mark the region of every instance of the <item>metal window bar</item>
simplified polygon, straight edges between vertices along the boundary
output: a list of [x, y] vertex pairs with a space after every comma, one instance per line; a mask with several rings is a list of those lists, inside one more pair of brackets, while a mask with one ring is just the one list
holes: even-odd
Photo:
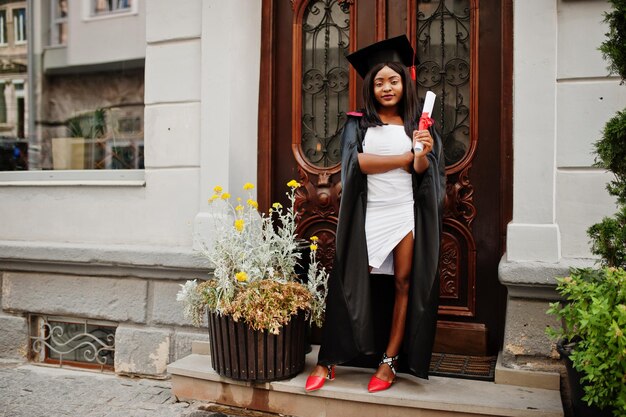
[[306, 8], [302, 23], [302, 72], [302, 116], [301, 120], [302, 132], [301, 144], [304, 155], [310, 163], [318, 167], [331, 167], [340, 162], [340, 134], [347, 118], [345, 111], [348, 105], [349, 72], [348, 63], [344, 56], [349, 48], [349, 32], [350, 22], [349, 10], [334, 0], [311, 1]]
[[115, 350], [115, 331], [117, 324], [112, 322], [64, 317], [52, 316], [30, 315], [29, 320], [31, 330], [30, 334], [29, 353], [30, 359], [35, 362], [58, 365], [59, 367], [68, 366], [103, 370], [113, 370]]
[[427, 90], [432, 90], [437, 94], [439, 106], [434, 109], [433, 117], [439, 122], [444, 144], [446, 166], [450, 166], [462, 160], [469, 148], [470, 140], [470, 97], [471, 39], [470, 16], [471, 0], [423, 0], [418, 2], [416, 51], [420, 63], [417, 70], [417, 82], [419, 94], [422, 98]]

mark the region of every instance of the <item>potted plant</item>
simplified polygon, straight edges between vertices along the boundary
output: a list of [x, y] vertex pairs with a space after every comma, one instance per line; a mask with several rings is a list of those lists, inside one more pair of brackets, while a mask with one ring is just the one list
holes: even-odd
[[548, 312], [562, 319], [562, 328], [558, 330], [548, 328], [548, 332], [553, 338], [558, 339], [557, 348], [566, 361], [574, 411], [577, 416], [611, 416], [626, 416], [626, 334], [626, 271], [620, 268], [605, 267], [601, 269], [573, 269], [570, 276], [557, 279], [557, 290], [564, 298], [564, 303], [556, 302], [551, 304]]
[[302, 371], [304, 364], [305, 322], [309, 321], [321, 326], [324, 314], [328, 274], [316, 259], [317, 237], [311, 237], [309, 264], [306, 283], [300, 282], [295, 271], [301, 256], [296, 233], [295, 190], [301, 185], [293, 179], [287, 184], [291, 190], [287, 193], [291, 206], [284, 209], [280, 203], [274, 203], [268, 215], [259, 212], [257, 203], [251, 196], [252, 184], [246, 183], [243, 188], [249, 194], [245, 204], [240, 197], [233, 202], [233, 197], [219, 186], [214, 188], [215, 194], [208, 200], [213, 212], [215, 239], [203, 247], [201, 253], [209, 259], [214, 267], [212, 277], [205, 282], [186, 281], [176, 298], [184, 303], [184, 314], [197, 326], [201, 325], [204, 314], [208, 313], [212, 366], [219, 374], [235, 379], [261, 382], [289, 378]]
[[53, 166], [55, 170], [80, 169], [89, 169], [93, 168], [94, 151], [95, 142], [105, 134], [106, 128], [106, 123], [105, 110], [100, 108], [90, 113], [73, 117], [67, 121], [67, 137], [53, 137], [52, 142]]

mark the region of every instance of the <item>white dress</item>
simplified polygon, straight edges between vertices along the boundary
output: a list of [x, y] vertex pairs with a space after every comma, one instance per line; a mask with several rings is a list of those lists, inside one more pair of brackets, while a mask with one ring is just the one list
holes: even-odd
[[[373, 268], [372, 273], [385, 274], [393, 274], [393, 250], [402, 239], [410, 232], [414, 232], [414, 205], [412, 183], [412, 175], [400, 168], [383, 173], [367, 175], [368, 189], [365, 228], [368, 252], [369, 264]], [[411, 150], [411, 139], [405, 134], [404, 126], [398, 125], [383, 125], [367, 129], [363, 143], [363, 152], [378, 155], [398, 155]]]

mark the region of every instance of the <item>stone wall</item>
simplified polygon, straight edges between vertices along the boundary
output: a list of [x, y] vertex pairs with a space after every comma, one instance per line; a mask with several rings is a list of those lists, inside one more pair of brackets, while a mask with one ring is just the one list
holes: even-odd
[[93, 248], [77, 245], [63, 248], [64, 257], [51, 259], [48, 251], [25, 244], [20, 251], [8, 249], [0, 257], [1, 282], [0, 345], [0, 358], [23, 359], [28, 349], [28, 315], [46, 315], [95, 320], [105, 320], [116, 324], [115, 372], [161, 378], [166, 376], [166, 365], [189, 354], [193, 340], [208, 340], [207, 325], [195, 329], [183, 316], [181, 303], [176, 301], [176, 295], [182, 283], [191, 278], [206, 278], [209, 265], [190, 251], [159, 253], [158, 248], [136, 254], [137, 263], [128, 263], [129, 252], [121, 249], [116, 257], [114, 249], [109, 248], [107, 259], [102, 259], [98, 265], [80, 260], [81, 256], [71, 256], [81, 251], [82, 256], [93, 257], [98, 254]]

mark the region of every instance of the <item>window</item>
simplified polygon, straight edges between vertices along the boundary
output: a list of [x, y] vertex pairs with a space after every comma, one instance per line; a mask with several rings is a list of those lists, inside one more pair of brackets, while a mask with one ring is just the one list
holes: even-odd
[[37, 362], [62, 365], [70, 365], [89, 368], [112, 370], [114, 365], [115, 345], [115, 332], [117, 324], [111, 322], [63, 317], [43, 316], [30, 316], [30, 336], [29, 351], [30, 359]]
[[67, 30], [68, 8], [68, 0], [52, 0], [51, 14], [51, 20], [50, 45], [65, 45], [67, 41]]
[[0, 45], [7, 45], [7, 34], [6, 15], [6, 10], [0, 10]]
[[340, 3], [332, 0], [326, 0], [315, 2], [310, 2], [306, 8], [302, 22], [302, 68], [301, 147], [302, 154], [312, 165], [325, 168], [334, 166], [340, 162], [340, 135], [346, 119], [345, 111], [349, 105], [349, 73], [348, 62], [344, 57], [348, 50], [350, 26], [349, 14], [344, 11]]
[[[143, 178], [144, 160], [144, 65], [145, 47], [129, 44], [122, 39], [113, 44], [103, 39], [103, 33], [118, 31], [133, 34], [139, 33], [137, 22], [145, 17], [138, 14], [136, 1], [100, 1], [100, 6], [123, 18], [93, 17], [94, 24], [83, 24], [85, 16], [97, 3], [91, 0], [37, 0], [34, 12], [21, 6], [7, 9], [0, 0], [0, 11], [6, 10], [9, 46], [14, 44], [13, 33], [20, 39], [25, 40], [26, 12], [34, 27], [33, 36], [38, 36], [17, 48], [0, 48], [0, 61], [5, 62], [1, 82], [8, 80], [3, 102], [0, 96], [0, 181], [73, 181], [109, 179], [138, 184]], [[40, 59], [34, 67], [28, 67], [28, 51], [43, 42], [42, 52], [35, 53]], [[68, 50], [57, 46], [71, 45], [77, 64], [68, 59]], [[31, 73], [37, 87], [33, 90], [26, 81], [27, 73]], [[115, 54], [93, 50], [94, 43], [100, 49], [108, 48], [120, 52]], [[28, 173], [3, 172], [16, 170], [41, 171]], [[130, 56], [134, 59], [123, 60], [122, 56]]]
[[14, 33], [15, 43], [25, 43], [27, 39], [26, 38], [26, 8], [13, 9]]
[[128, 12], [132, 11], [133, 0], [91, 0], [92, 4], [91, 9], [91, 15], [94, 16], [106, 15], [116, 13]]

